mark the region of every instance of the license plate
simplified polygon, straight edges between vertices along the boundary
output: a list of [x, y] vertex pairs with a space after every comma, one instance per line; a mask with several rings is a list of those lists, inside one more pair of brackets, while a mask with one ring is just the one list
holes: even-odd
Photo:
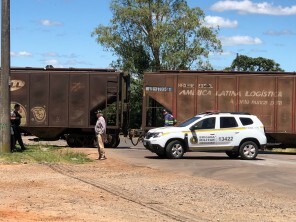
[[144, 140], [143, 145], [146, 145], [146, 142]]

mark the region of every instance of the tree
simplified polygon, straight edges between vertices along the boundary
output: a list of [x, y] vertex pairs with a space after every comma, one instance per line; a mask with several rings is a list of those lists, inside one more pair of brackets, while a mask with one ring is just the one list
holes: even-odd
[[278, 71], [283, 72], [284, 70], [280, 68], [280, 65], [273, 60], [261, 57], [254, 58], [246, 56], [247, 55], [238, 55], [234, 60], [231, 65], [231, 66], [226, 68], [225, 70], [247, 71], [251, 71], [252, 72], [257, 71], [255, 72], [266, 71]]
[[210, 67], [207, 59], [210, 52], [221, 52], [221, 44], [216, 35], [218, 30], [203, 26], [204, 14], [200, 8], [189, 8], [186, 0], [112, 0], [111, 4], [111, 8], [113, 15], [110, 26], [99, 25], [91, 35], [96, 36], [97, 42], [102, 45], [108, 50], [112, 51], [118, 58], [114, 65], [120, 66], [126, 71], [139, 74], [144, 70], [177, 69], [187, 69], [191, 68], [195, 65], [197, 69], [204, 69], [204, 64], [206, 64], [206, 68]]
[[131, 83], [131, 100], [132, 108], [130, 111], [130, 128], [134, 128], [138, 129], [141, 127], [142, 117], [141, 111], [142, 109], [142, 104], [143, 96], [142, 98], [143, 86], [143, 81], [137, 78], [132, 78]]
[[203, 26], [204, 18], [204, 12], [199, 8], [189, 8], [186, 0], [111, 0], [111, 8], [113, 15], [109, 26], [100, 25], [93, 31], [92, 36], [96, 36], [96, 41], [114, 54], [118, 59], [112, 62], [112, 67], [132, 73], [131, 88], [131, 104], [133, 104], [133, 108], [131, 112], [131, 127], [139, 127], [141, 120], [142, 94], [142, 80], [144, 71], [152, 71], [164, 69], [172, 70], [179, 69], [188, 69], [194, 66], [198, 69], [213, 69], [207, 59], [210, 52], [221, 52], [221, 43], [216, 37], [218, 30]]

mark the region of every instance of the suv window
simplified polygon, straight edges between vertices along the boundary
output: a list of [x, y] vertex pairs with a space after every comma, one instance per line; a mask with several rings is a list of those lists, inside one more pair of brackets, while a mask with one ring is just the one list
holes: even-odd
[[238, 125], [234, 117], [220, 117], [220, 128], [228, 128], [237, 127]]
[[193, 127], [194, 130], [201, 129], [214, 129], [215, 127], [216, 118], [215, 117], [211, 117], [200, 121], [195, 125]]
[[240, 117], [240, 120], [242, 124], [242, 125], [246, 126], [244, 125], [249, 125], [253, 124], [253, 120], [250, 118], [244, 117]]

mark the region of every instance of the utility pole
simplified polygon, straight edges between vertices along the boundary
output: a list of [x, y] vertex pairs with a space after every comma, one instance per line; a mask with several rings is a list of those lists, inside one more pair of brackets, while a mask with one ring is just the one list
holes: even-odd
[[9, 84], [10, 78], [10, 0], [2, 0], [1, 17], [1, 64], [0, 87], [0, 152], [10, 152], [11, 140], [10, 107], [10, 88]]

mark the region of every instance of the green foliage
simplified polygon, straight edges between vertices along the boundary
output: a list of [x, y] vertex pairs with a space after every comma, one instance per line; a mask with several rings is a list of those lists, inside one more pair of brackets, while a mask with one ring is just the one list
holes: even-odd
[[253, 72], [268, 71], [276, 71], [283, 72], [284, 70], [280, 68], [280, 65], [273, 60], [261, 57], [254, 58], [243, 55], [238, 55], [234, 60], [231, 65], [231, 66], [226, 68], [225, 70], [247, 71]]
[[142, 80], [137, 78], [132, 78], [131, 85], [131, 101], [132, 107], [130, 115], [130, 128], [135, 128], [137, 129], [141, 127], [142, 117], [141, 111], [142, 109], [143, 87]]
[[27, 146], [27, 150], [23, 152], [19, 152], [7, 153], [0, 154], [0, 162], [9, 163], [65, 163], [70, 163], [81, 164], [93, 161], [89, 159], [86, 154], [71, 151], [70, 149], [63, 149], [59, 147], [52, 146], [30, 145], [32, 146]]
[[145, 70], [176, 69], [189, 69], [195, 65], [197, 69], [204, 64], [209, 65], [207, 58], [210, 52], [221, 51], [221, 42], [216, 38], [217, 30], [203, 26], [204, 14], [200, 8], [189, 8], [186, 0], [111, 0], [111, 7], [113, 17], [109, 26], [99, 25], [91, 35], [96, 36], [97, 42], [102, 45], [108, 50], [112, 51], [118, 58], [113, 65], [131, 73], [142, 75]]

